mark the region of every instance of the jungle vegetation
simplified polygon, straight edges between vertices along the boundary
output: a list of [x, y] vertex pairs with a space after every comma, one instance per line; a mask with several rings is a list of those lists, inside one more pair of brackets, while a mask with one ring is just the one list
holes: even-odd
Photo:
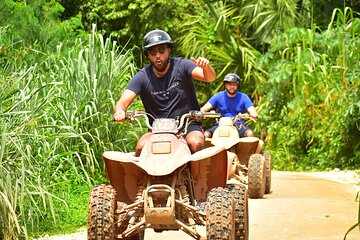
[[[353, 0], [246, 0], [210, 1], [116, 0], [1, 0], [0, 6], [0, 240], [27, 239], [49, 232], [70, 232], [86, 225], [87, 202], [90, 190], [95, 185], [107, 181], [101, 155], [106, 150], [132, 151], [137, 138], [146, 131], [142, 124], [126, 123], [116, 124], [110, 123], [114, 105], [130, 79], [146, 62], [141, 50], [142, 38], [147, 31], [158, 28], [168, 31], [175, 44], [174, 56], [206, 56], [215, 68], [218, 76], [214, 84], [196, 83], [199, 101], [203, 105], [210, 96], [222, 88], [222, 78], [230, 71], [242, 76], [241, 91], [251, 96], [261, 118], [253, 127], [258, 136], [265, 141], [266, 149], [271, 153], [275, 169], [301, 171], [340, 169], [360, 169], [360, 3]], [[130, 109], [142, 109], [141, 101], [136, 101]]]

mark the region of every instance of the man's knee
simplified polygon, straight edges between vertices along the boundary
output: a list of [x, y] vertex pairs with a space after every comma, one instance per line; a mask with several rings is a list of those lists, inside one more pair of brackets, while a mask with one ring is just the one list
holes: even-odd
[[204, 135], [206, 138], [211, 138], [212, 137], [212, 133], [210, 131], [206, 131], [205, 130]]
[[196, 152], [197, 151], [202, 150], [204, 147], [204, 136], [201, 132], [195, 131], [190, 133], [189, 133], [187, 137], [186, 136], [186, 140], [189, 146], [192, 153]]
[[251, 130], [247, 130], [244, 135], [246, 137], [254, 137], [254, 132]]
[[152, 134], [153, 133], [147, 133], [143, 135], [138, 141], [136, 145], [135, 152], [135, 156], [140, 156], [142, 150], [145, 144]]
[[194, 153], [203, 149], [204, 149], [204, 141], [191, 141], [193, 142], [188, 142], [191, 152]]

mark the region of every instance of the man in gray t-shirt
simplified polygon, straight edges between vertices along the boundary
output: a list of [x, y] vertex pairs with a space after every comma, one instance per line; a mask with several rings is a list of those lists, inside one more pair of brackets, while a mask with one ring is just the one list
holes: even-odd
[[[175, 58], [171, 57], [173, 45], [170, 36], [165, 32], [161, 30], [153, 30], [146, 34], [143, 41], [143, 49], [146, 56], [151, 64], [145, 67], [138, 72], [130, 82], [115, 107], [114, 119], [120, 122], [125, 120], [125, 111], [134, 99], [139, 95], [142, 101], [146, 111], [155, 117], [175, 118], [184, 114], [192, 110], [199, 110], [200, 108], [196, 96], [193, 78], [205, 82], [211, 82], [215, 80], [216, 74], [206, 58], [200, 57], [197, 59], [192, 58], [191, 61], [183, 58]], [[204, 148], [204, 138], [203, 131], [200, 125], [195, 124], [188, 127], [185, 138], [190, 148], [191, 152], [195, 152]], [[152, 133], [145, 133], [139, 140], [136, 147], [135, 155], [139, 156], [142, 148]]]

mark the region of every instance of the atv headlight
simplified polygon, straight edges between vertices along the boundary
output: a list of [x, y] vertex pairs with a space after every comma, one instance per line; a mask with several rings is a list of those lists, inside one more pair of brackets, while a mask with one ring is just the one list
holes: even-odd
[[220, 130], [219, 133], [219, 137], [229, 137], [230, 135], [230, 131], [226, 130]]
[[163, 141], [161, 142], [153, 142], [152, 147], [152, 153], [155, 154], [167, 154], [171, 153], [171, 142], [169, 141]]

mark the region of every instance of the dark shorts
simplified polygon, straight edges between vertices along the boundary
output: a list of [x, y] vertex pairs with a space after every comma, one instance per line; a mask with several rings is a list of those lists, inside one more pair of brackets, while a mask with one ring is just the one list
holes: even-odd
[[[198, 131], [202, 133], [203, 135], [204, 131], [202, 127], [202, 124], [198, 122], [196, 122], [191, 124], [190, 124], [187, 129], [187, 133], [183, 136], [186, 137], [187, 135], [187, 134], [193, 131]], [[148, 132], [151, 132], [151, 129], [148, 129]], [[181, 132], [181, 131], [182, 130], [178, 131]]]
[[202, 124], [200, 123], [194, 123], [188, 126], [186, 135], [183, 137], [186, 137], [188, 133], [192, 132], [193, 131], [198, 131], [202, 133], [204, 133], [204, 131], [202, 127]]
[[[238, 131], [239, 135], [239, 137], [244, 137], [246, 131], [248, 130], [252, 130], [252, 129], [248, 127], [244, 124], [243, 123], [241, 127], [237, 126]], [[211, 132], [212, 136], [214, 132], [218, 127], [218, 125], [215, 125], [210, 128], [206, 130], [210, 132]]]

